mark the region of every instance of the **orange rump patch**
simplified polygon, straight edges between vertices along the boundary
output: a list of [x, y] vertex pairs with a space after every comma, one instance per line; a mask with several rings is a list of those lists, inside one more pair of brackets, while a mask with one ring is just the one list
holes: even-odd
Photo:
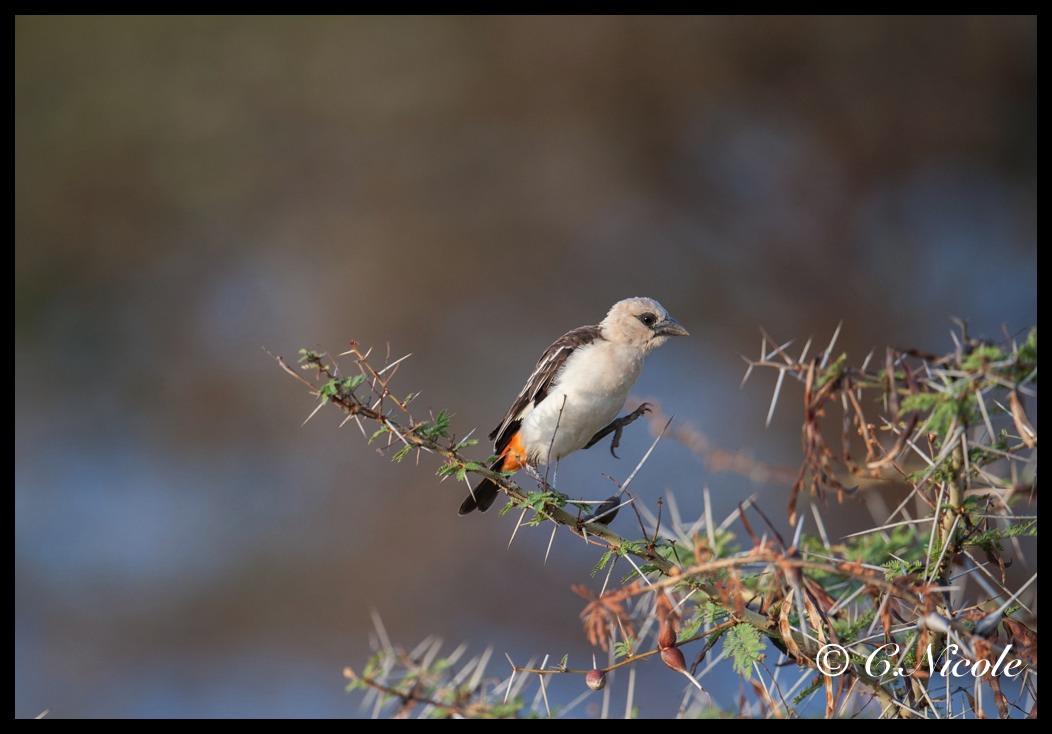
[[526, 464], [526, 452], [521, 439], [521, 434], [517, 432], [511, 439], [501, 455], [503, 459], [501, 467], [501, 471], [509, 471], [522, 469]]

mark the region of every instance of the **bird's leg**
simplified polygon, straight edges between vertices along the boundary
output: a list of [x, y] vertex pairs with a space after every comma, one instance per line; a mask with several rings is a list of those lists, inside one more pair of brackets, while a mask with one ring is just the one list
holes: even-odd
[[614, 435], [610, 449], [611, 453], [615, 458], [619, 458], [615, 450], [619, 445], [623, 429], [632, 422], [641, 417], [651, 409], [649, 403], [644, 402], [635, 410], [630, 414], [614, 420], [595, 434], [583, 448], [587, 449], [594, 445], [612, 432]]

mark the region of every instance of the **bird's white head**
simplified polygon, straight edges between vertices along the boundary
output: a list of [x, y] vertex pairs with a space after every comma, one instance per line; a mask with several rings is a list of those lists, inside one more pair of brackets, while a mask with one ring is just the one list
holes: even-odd
[[647, 354], [662, 344], [671, 336], [688, 336], [688, 331], [672, 317], [656, 300], [645, 297], [635, 297], [620, 301], [614, 304], [600, 325], [603, 336], [608, 340], [638, 347]]

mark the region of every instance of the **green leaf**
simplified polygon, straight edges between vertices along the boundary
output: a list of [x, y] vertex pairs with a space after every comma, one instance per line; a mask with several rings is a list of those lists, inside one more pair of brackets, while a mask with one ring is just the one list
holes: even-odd
[[698, 633], [703, 623], [702, 615], [696, 613], [692, 618], [684, 623], [679, 630], [678, 637], [681, 640], [691, 639]]
[[743, 623], [733, 626], [724, 637], [724, 653], [732, 659], [732, 664], [735, 672], [747, 678], [751, 678], [753, 665], [759, 661], [766, 648], [766, 642], [756, 629], [750, 625]]
[[359, 374], [351, 377], [340, 379], [331, 379], [318, 390], [322, 396], [328, 398], [346, 398], [351, 396], [355, 388], [365, 379], [364, 375]]
[[1029, 334], [1025, 343], [1019, 346], [1016, 356], [1016, 362], [1028, 372], [1035, 367], [1037, 362], [1037, 329], [1035, 326]]
[[634, 652], [634, 647], [635, 641], [630, 637], [625, 640], [614, 645], [615, 658], [628, 658], [633, 656]]
[[416, 430], [420, 435], [429, 440], [434, 442], [449, 436], [448, 428], [452, 416], [446, 410], [441, 410], [434, 418], [432, 422], [419, 426]]
[[991, 362], [999, 362], [1003, 360], [1005, 356], [1001, 349], [992, 345], [980, 345], [973, 350], [962, 363], [963, 369], [971, 372], [980, 371], [986, 368], [987, 364]]
[[816, 387], [819, 388], [832, 380], [839, 379], [843, 373], [847, 358], [847, 353], [842, 353], [838, 358], [817, 376], [816, 381]]
[[298, 362], [302, 364], [306, 370], [306, 368], [312, 368], [321, 364], [321, 359], [323, 355], [308, 349], [300, 348], [299, 353]]
[[602, 555], [597, 563], [593, 568], [591, 572], [591, 576], [595, 577], [597, 573], [604, 568], [611, 559], [615, 557], [616, 553], [612, 550], [608, 550]]
[[976, 546], [988, 552], [1003, 551], [1004, 547], [1001, 541], [1007, 538], [1022, 536], [1037, 536], [1037, 519], [1011, 523], [1004, 527], [995, 527], [966, 539], [964, 544]]

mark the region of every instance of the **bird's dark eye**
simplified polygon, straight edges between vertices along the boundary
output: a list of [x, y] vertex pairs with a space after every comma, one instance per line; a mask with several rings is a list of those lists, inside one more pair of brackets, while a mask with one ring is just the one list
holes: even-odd
[[640, 321], [647, 327], [652, 327], [656, 324], [658, 319], [655, 314], [648, 312], [639, 316]]

